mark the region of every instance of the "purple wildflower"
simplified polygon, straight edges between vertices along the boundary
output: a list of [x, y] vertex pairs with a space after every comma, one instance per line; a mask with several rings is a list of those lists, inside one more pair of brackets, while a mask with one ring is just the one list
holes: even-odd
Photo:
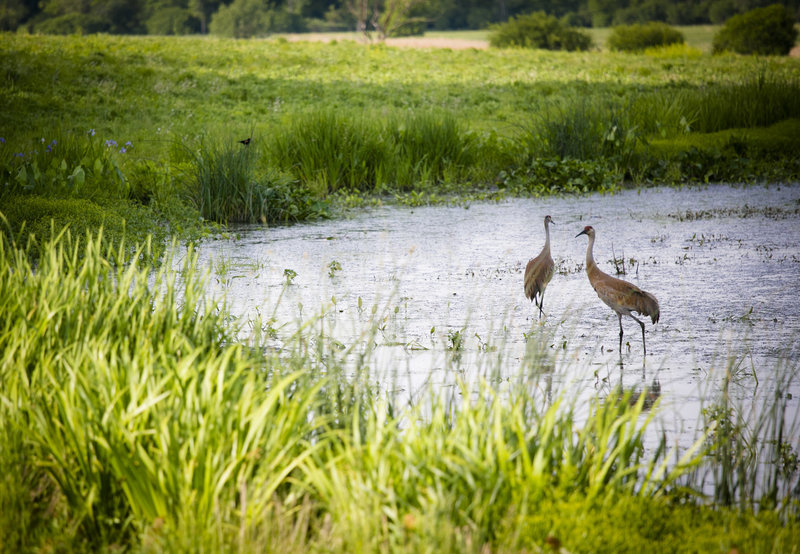
[[6, 142], [4, 138], [2, 137], [0, 137], [0, 144], [4, 144]]
[[111, 139], [105, 141], [105, 145], [107, 148], [112, 146], [115, 147], [117, 146], [117, 142], [115, 140]]
[[121, 148], [120, 148], [119, 152], [122, 153], [126, 153], [126, 149], [127, 148], [123, 147]]
[[126, 147], [131, 147], [133, 146], [131, 142], [132, 141], [127, 141], [125, 144]]
[[94, 135], [95, 137], [95, 129], [90, 129], [88, 133], [89, 133], [89, 135], [93, 137]]

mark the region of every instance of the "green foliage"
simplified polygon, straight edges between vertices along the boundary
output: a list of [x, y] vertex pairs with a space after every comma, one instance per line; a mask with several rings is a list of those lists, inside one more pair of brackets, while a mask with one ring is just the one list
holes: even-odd
[[256, 149], [230, 141], [220, 144], [212, 141], [202, 140], [194, 151], [190, 174], [193, 185], [192, 197], [196, 208], [204, 218], [221, 223], [286, 223], [323, 215], [326, 210], [325, 204], [311, 197], [309, 190], [297, 186], [291, 179], [268, 167], [256, 171]]
[[105, 22], [98, 18], [90, 14], [76, 13], [73, 12], [55, 17], [49, 18], [35, 24], [34, 29], [36, 33], [61, 35], [76, 34], [83, 34], [98, 33], [107, 30], [107, 26]]
[[212, 18], [209, 27], [211, 33], [223, 36], [237, 38], [247, 38], [266, 35], [276, 32], [301, 32], [305, 30], [305, 23], [299, 15], [290, 13], [284, 8], [280, 8], [260, 0], [235, 0], [227, 5], [221, 5], [219, 10]]
[[463, 177], [477, 161], [477, 138], [466, 130], [451, 113], [438, 111], [425, 111], [407, 115], [402, 119], [391, 119], [388, 123], [388, 136], [393, 144], [396, 153], [393, 157], [398, 167], [393, 173], [396, 188], [403, 190], [413, 189], [417, 183], [441, 183], [451, 178]]
[[737, 129], [705, 134], [694, 134], [666, 140], [654, 140], [647, 147], [649, 154], [637, 169], [644, 179], [659, 182], [701, 182], [740, 181], [744, 182], [794, 180], [800, 178], [800, 161], [792, 153], [800, 149], [800, 120], [794, 119], [767, 127], [756, 129]]
[[[426, 547], [445, 552], [532, 551], [555, 543], [570, 551], [617, 552], [646, 548], [662, 550], [733, 548], [784, 550], [800, 538], [800, 526], [791, 505], [763, 505], [758, 514], [705, 507], [688, 494], [686, 477], [720, 464], [703, 456], [703, 437], [679, 458], [666, 451], [665, 439], [645, 450], [645, 434], [659, 407], [645, 407], [646, 395], [614, 394], [578, 405], [574, 391], [561, 390], [546, 398], [536, 375], [553, 364], [546, 336], [523, 357], [520, 374], [497, 385], [461, 382], [455, 394], [432, 388], [419, 393], [408, 407], [399, 406], [370, 384], [377, 368], [369, 336], [360, 344], [345, 346], [332, 339], [322, 316], [281, 341], [280, 351], [265, 347], [277, 322], [255, 321], [246, 345], [226, 306], [208, 297], [191, 250], [179, 274], [169, 258], [158, 270], [147, 264], [146, 247], [129, 257], [125, 249], [104, 249], [101, 236], [89, 236], [79, 245], [64, 233], [43, 248], [37, 264], [33, 265], [28, 247], [0, 239], [0, 455], [0, 535], [11, 552], [26, 549], [162, 551], [417, 551]], [[775, 447], [788, 483], [798, 468], [793, 453], [781, 439]], [[709, 441], [719, 438], [724, 409], [708, 411]], [[372, 334], [385, 314], [372, 312]], [[777, 415], [788, 405], [778, 397]], [[744, 473], [758, 474], [757, 463]]]
[[36, 256], [41, 247], [65, 231], [74, 233], [76, 244], [81, 245], [87, 233], [92, 233], [101, 228], [105, 229], [102, 239], [103, 248], [108, 248], [126, 243], [132, 245], [145, 243], [151, 235], [156, 239], [151, 253], [156, 260], [163, 251], [163, 242], [166, 237], [166, 230], [157, 224], [158, 217], [150, 208], [107, 200], [97, 201], [81, 198], [52, 198], [35, 195], [9, 195], [0, 200], [0, 234], [18, 245], [24, 245], [31, 241], [31, 252]]
[[555, 50], [577, 51], [588, 50], [592, 45], [590, 37], [576, 28], [570, 27], [560, 21], [555, 17], [540, 11], [525, 15], [521, 15], [510, 18], [507, 22], [492, 26], [489, 41], [491, 46], [500, 48], [515, 47]]
[[[256, 136], [247, 184], [275, 184], [279, 199], [269, 205], [300, 205], [288, 221], [324, 213], [328, 193], [391, 193], [424, 202], [468, 189], [490, 190], [501, 172], [522, 174], [535, 156], [543, 159], [608, 160], [602, 165], [626, 180], [663, 164], [676, 181], [674, 159], [650, 159], [657, 151], [643, 147], [648, 142], [731, 128], [750, 129], [798, 116], [797, 60], [701, 55], [676, 48], [639, 55], [608, 53], [591, 55], [523, 49], [458, 51], [373, 47], [346, 41], [335, 44], [230, 40], [189, 37], [175, 38], [94, 36], [70, 37], [7, 35], [0, 43], [0, 71], [7, 76], [2, 89], [8, 107], [0, 113], [5, 142], [0, 144], [0, 190], [18, 186], [19, 161], [13, 155], [40, 150], [24, 176], [51, 174], [65, 191], [78, 165], [85, 174], [89, 198], [117, 189], [119, 197], [147, 206], [174, 229], [196, 232], [196, 182], [186, 178], [196, 161], [191, 146], [204, 136], [216, 150], [222, 138]], [[60, 147], [75, 139], [64, 171], [43, 150], [56, 137]], [[126, 180], [97, 180], [90, 175], [91, 158], [101, 159], [105, 173], [115, 164]], [[135, 148], [124, 154], [104, 147], [105, 139], [133, 141]], [[766, 163], [752, 156], [739, 180], [747, 180]], [[300, 184], [289, 189], [309, 196], [288, 198], [283, 178]], [[97, 128], [93, 146], [84, 131]], [[787, 161], [772, 166], [792, 173]]]
[[299, 181], [322, 196], [340, 189], [370, 190], [386, 183], [386, 167], [391, 158], [391, 145], [383, 140], [380, 122], [351, 114], [346, 115], [340, 110], [329, 109], [293, 118], [269, 144], [271, 159], [280, 167], [292, 168]]
[[[68, 523], [88, 542], [95, 545], [129, 541], [147, 525], [161, 521], [169, 529], [178, 530], [202, 544], [223, 509], [229, 516], [244, 487], [253, 487], [248, 499], [255, 511], [263, 500], [269, 500], [283, 480], [313, 447], [303, 444], [313, 423], [306, 402], [315, 396], [314, 386], [286, 390], [299, 376], [252, 370], [266, 363], [241, 346], [221, 347], [233, 337], [224, 314], [207, 301], [191, 255], [179, 284], [169, 262], [153, 276], [150, 266], [136, 261], [148, 257], [142, 249], [127, 265], [124, 250], [102, 253], [102, 239], [89, 237], [80, 247], [63, 234], [45, 247], [34, 271], [27, 252], [0, 241], [0, 263], [3, 310], [0, 377], [4, 385], [0, 418], [4, 434], [26, 430], [25, 441], [5, 445], [25, 453], [26, 461], [17, 471], [32, 475], [31, 483], [50, 483], [51, 496], [40, 501], [62, 504], [69, 514]], [[22, 499], [33, 527], [47, 528], [51, 515], [37, 514], [31, 500]]]
[[616, 51], [637, 52], [650, 48], [685, 43], [685, 36], [679, 31], [664, 23], [658, 22], [648, 22], [650, 23], [618, 26], [614, 27], [607, 40], [607, 45], [610, 50]]
[[721, 85], [711, 90], [704, 90], [694, 94], [682, 93], [678, 95], [684, 114], [692, 129], [705, 133], [734, 128], [745, 128], [764, 127], [792, 118], [800, 118], [800, 80], [796, 77], [788, 79], [777, 79], [774, 75], [762, 71], [759, 75], [739, 82]]
[[781, 4], [775, 4], [766, 7], [757, 8], [743, 14], [735, 15], [729, 19], [713, 38], [713, 52], [717, 53], [725, 51], [730, 51], [742, 54], [775, 55], [787, 55], [794, 46], [798, 35], [793, 16], [789, 8]]
[[200, 22], [192, 13], [189, 9], [175, 6], [157, 8], [145, 22], [148, 34], [161, 35], [185, 35], [194, 33], [199, 31], [200, 26]]
[[536, 118], [528, 122], [523, 128], [520, 140], [522, 149], [528, 159], [545, 158], [589, 160], [602, 158], [608, 162], [625, 164], [641, 141], [642, 137], [631, 114], [631, 107], [613, 98], [605, 99], [566, 98], [542, 111]]
[[501, 174], [501, 187], [515, 194], [542, 196], [552, 194], [585, 194], [593, 192], [612, 192], [618, 188], [623, 176], [620, 172], [609, 163], [601, 160], [592, 161], [567, 158], [554, 159], [534, 158], [526, 165]]
[[409, 190], [424, 184], [439, 183], [467, 175], [476, 160], [476, 138], [464, 131], [452, 115], [442, 111], [425, 111], [400, 117], [391, 117], [381, 121], [338, 110], [324, 110], [295, 118], [269, 139], [268, 149], [273, 163], [296, 175], [300, 182], [322, 195], [344, 190], [379, 192], [387, 188], [398, 190]]
[[52, 136], [29, 142], [13, 154], [11, 145], [0, 147], [0, 179], [4, 184], [0, 194], [31, 194], [93, 198], [126, 197], [127, 184], [120, 166], [123, 156], [133, 146], [130, 142], [121, 146], [114, 140], [107, 140], [102, 145], [92, 128], [85, 137], [57, 131]]

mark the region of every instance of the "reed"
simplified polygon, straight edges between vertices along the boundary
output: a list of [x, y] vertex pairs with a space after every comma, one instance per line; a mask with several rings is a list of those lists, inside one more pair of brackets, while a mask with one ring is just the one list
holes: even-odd
[[363, 117], [343, 115], [340, 110], [326, 109], [298, 117], [287, 123], [276, 136], [271, 137], [269, 153], [274, 163], [293, 172], [300, 181], [318, 194], [323, 196], [341, 189], [358, 190], [371, 190], [384, 184], [388, 177], [386, 169], [391, 159], [392, 152], [389, 145], [383, 139], [381, 126], [378, 122]]
[[321, 215], [326, 208], [310, 195], [307, 189], [300, 187], [288, 176], [268, 165], [258, 167], [258, 147], [245, 146], [233, 141], [221, 142], [202, 137], [189, 156], [190, 161], [189, 178], [192, 183], [192, 197], [195, 207], [204, 218], [221, 223], [287, 223]]

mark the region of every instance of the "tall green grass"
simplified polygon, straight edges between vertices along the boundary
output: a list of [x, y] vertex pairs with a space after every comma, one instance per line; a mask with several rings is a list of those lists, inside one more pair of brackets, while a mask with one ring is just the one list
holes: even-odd
[[[641, 396], [611, 395], [578, 405], [567, 388], [543, 395], [540, 380], [555, 368], [546, 337], [533, 336], [519, 376], [500, 384], [462, 382], [452, 393], [426, 388], [405, 407], [373, 379], [382, 374], [370, 349], [382, 314], [376, 308], [363, 340], [345, 347], [333, 340], [324, 314], [305, 323], [296, 332], [280, 334], [276, 350], [270, 322], [254, 321], [251, 329], [235, 325], [224, 304], [208, 298], [190, 250], [180, 274], [169, 260], [156, 269], [119, 249], [105, 250], [100, 236], [88, 237], [80, 247], [65, 233], [48, 243], [33, 266], [28, 248], [0, 240], [0, 427], [0, 530], [3, 553], [26, 549], [163, 551], [282, 550], [292, 549], [338, 551], [438, 549], [447, 552], [536, 550], [556, 540], [570, 551], [614, 551], [688, 544], [705, 549], [723, 543], [753, 550], [787, 547], [800, 536], [791, 503], [778, 502], [756, 521], [746, 509], [737, 516], [685, 503], [686, 476], [705, 459], [691, 449], [677, 461], [662, 441], [651, 451], [643, 442], [655, 414]], [[700, 525], [697, 531], [681, 526], [689, 512]], [[588, 520], [603, 527], [602, 531], [580, 528]], [[648, 531], [655, 525], [670, 531], [665, 537]]]
[[270, 161], [297, 176], [300, 181], [319, 194], [324, 195], [342, 190], [380, 192], [389, 190], [408, 191], [433, 184], [452, 183], [476, 173], [476, 142], [474, 136], [465, 130], [453, 115], [445, 111], [432, 111], [376, 118], [340, 110], [323, 110], [294, 118], [268, 138], [268, 154]]
[[258, 166], [258, 147], [239, 144], [232, 141], [224, 142], [202, 138], [189, 155], [190, 166], [188, 170], [193, 204], [202, 216], [210, 220], [222, 223], [288, 223], [324, 214], [325, 206], [310, 195], [308, 190], [269, 165]]
[[779, 79], [763, 70], [756, 77], [738, 82], [722, 84], [718, 86], [700, 89], [699, 94], [689, 94], [684, 92], [679, 95], [690, 124], [695, 131], [705, 133], [737, 128], [765, 127], [790, 118], [800, 118], [800, 78], [788, 79]]
[[758, 381], [758, 368], [746, 368], [746, 360], [734, 358], [728, 361], [719, 380], [713, 381], [720, 387], [711, 396], [708, 404], [703, 410], [704, 420], [714, 428], [708, 439], [707, 455], [711, 463], [689, 478], [696, 483], [703, 482], [712, 487], [715, 502], [721, 505], [736, 505], [743, 509], [763, 509], [784, 512], [790, 504], [797, 504], [797, 484], [800, 477], [800, 454], [797, 450], [797, 437], [800, 430], [800, 415], [786, 408], [792, 396], [788, 392], [799, 376], [797, 367], [793, 367], [788, 354], [785, 360], [774, 374], [773, 381], [768, 388], [760, 388]]

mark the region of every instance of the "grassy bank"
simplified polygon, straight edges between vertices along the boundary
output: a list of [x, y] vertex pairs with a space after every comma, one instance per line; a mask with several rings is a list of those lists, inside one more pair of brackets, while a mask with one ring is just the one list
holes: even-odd
[[[528, 354], [519, 363], [519, 373], [504, 382], [486, 379], [464, 382], [454, 391], [426, 390], [409, 404], [398, 402], [375, 377], [392, 371], [378, 365], [370, 347], [383, 314], [377, 310], [362, 342], [344, 346], [329, 338], [323, 318], [310, 320], [296, 335], [277, 336], [282, 348], [274, 349], [276, 321], [233, 322], [224, 304], [208, 298], [190, 252], [179, 275], [166, 263], [154, 270], [143, 255], [129, 257], [125, 248], [108, 250], [100, 236], [87, 236], [79, 245], [66, 234], [42, 247], [35, 267], [27, 248], [0, 240], [0, 373], [0, 551], [293, 551], [387, 551], [498, 552], [565, 550], [570, 552], [705, 551], [788, 552], [800, 542], [797, 506], [789, 491], [797, 472], [774, 463], [775, 490], [749, 497], [749, 483], [761, 479], [766, 458], [740, 465], [740, 455], [774, 439], [768, 425], [759, 426], [758, 436], [743, 435], [728, 403], [710, 412], [694, 448], [672, 453], [665, 442], [645, 448], [644, 437], [658, 407], [646, 404], [646, 395], [608, 395], [578, 406], [568, 388], [545, 395], [541, 380], [555, 367], [549, 338], [532, 332]], [[734, 483], [731, 497], [707, 504], [693, 476], [708, 474], [703, 484], [721, 490]]]
[[[4, 75], [0, 121], [0, 205], [14, 233], [46, 233], [52, 218], [79, 226], [86, 212], [88, 229], [103, 221], [109, 238], [122, 234], [121, 221], [141, 240], [146, 228], [191, 235], [203, 232], [199, 221], [280, 223], [325, 216], [337, 199], [389, 194], [421, 203], [452, 193], [492, 196], [612, 190], [624, 181], [651, 182], [790, 180], [799, 178], [800, 60], [708, 55], [690, 46], [632, 55], [606, 52], [572, 53], [513, 50], [425, 50], [353, 43], [290, 43], [284, 39], [235, 41], [206, 37], [59, 37], [4, 34], [0, 43], [0, 65]], [[24, 219], [13, 206], [25, 202]], [[249, 147], [237, 142], [252, 137]]]

